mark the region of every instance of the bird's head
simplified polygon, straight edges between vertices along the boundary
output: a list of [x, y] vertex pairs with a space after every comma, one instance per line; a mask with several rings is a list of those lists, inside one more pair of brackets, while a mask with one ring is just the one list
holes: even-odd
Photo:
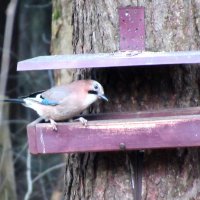
[[104, 90], [102, 86], [99, 82], [92, 80], [91, 80], [89, 84], [88, 93], [90, 95], [94, 95], [92, 96], [97, 98], [95, 99], [102, 99], [106, 101], [108, 101], [108, 99], [104, 94]]

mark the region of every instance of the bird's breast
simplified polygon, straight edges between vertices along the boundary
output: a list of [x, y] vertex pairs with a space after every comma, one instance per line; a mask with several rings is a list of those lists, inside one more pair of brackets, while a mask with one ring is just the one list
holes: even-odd
[[49, 115], [48, 117], [55, 120], [59, 121], [60, 120], [64, 120], [69, 119], [75, 116], [80, 114], [85, 108], [79, 105], [72, 105], [70, 106], [62, 105], [63, 104], [55, 106], [50, 110]]

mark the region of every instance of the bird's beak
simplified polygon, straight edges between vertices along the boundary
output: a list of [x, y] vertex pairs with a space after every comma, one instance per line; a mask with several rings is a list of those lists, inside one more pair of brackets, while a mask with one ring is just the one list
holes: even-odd
[[98, 96], [101, 100], [102, 99], [106, 101], [108, 101], [108, 98], [104, 95], [100, 95]]

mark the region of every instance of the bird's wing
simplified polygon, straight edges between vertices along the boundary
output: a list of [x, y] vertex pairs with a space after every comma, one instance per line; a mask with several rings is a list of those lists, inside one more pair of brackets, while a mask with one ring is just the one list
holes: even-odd
[[34, 98], [35, 97], [39, 94], [43, 93], [45, 90], [40, 90], [42, 91], [39, 91], [32, 93], [28, 95], [19, 97], [19, 99], [30, 98]]
[[21, 98], [34, 101], [39, 103], [43, 105], [47, 105], [54, 106], [58, 105], [60, 103], [56, 100], [55, 99], [55, 98], [48, 96], [50, 97], [44, 97], [47, 91], [49, 91], [48, 89], [45, 93], [44, 89], [43, 91], [35, 92], [30, 94], [30, 95], [22, 97]]
[[64, 100], [62, 99], [65, 99], [70, 96], [73, 92], [72, 88], [66, 85], [61, 85], [63, 86], [56, 86], [42, 93], [41, 92], [41, 97], [45, 99], [47, 99], [53, 101], [60, 102]]
[[43, 105], [47, 105], [54, 106], [59, 104], [63, 99], [67, 99], [67, 97], [71, 96], [71, 95], [73, 92], [73, 88], [72, 88], [68, 85], [64, 85], [60, 86], [56, 86], [49, 89], [45, 91], [41, 91], [33, 93], [27, 96], [21, 97], [23, 99], [31, 100], [39, 103]]
[[[75, 99], [77, 99], [77, 94], [81, 95], [79, 94], [83, 91], [79, 88], [82, 88], [84, 82], [82, 81], [78, 81], [67, 85], [55, 86], [41, 93], [40, 92], [36, 93], [33, 93], [29, 99], [34, 100], [44, 105], [57, 105], [63, 102], [63, 101], [67, 104], [74, 100]], [[34, 95], [35, 94], [35, 98]]]

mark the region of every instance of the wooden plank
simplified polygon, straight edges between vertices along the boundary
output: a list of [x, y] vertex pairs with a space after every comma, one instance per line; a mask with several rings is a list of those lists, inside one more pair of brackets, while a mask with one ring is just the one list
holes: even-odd
[[133, 119], [140, 118], [159, 117], [168, 117], [172, 116], [191, 115], [200, 115], [200, 107], [190, 107], [186, 108], [178, 108], [170, 109], [152, 110], [146, 111], [132, 112], [126, 113], [128, 112], [114, 113], [103, 113], [97, 114], [83, 115], [83, 117], [89, 120], [100, 120], [119, 119], [126, 119], [135, 118]]
[[[39, 123], [35, 125], [29, 125], [28, 134], [29, 144], [31, 152], [35, 154], [39, 153], [43, 154], [52, 153], [86, 152], [105, 151], [133, 150], [142, 149], [164, 148], [187, 147], [200, 146], [200, 115], [185, 115], [157, 117], [141, 118], [131, 118], [128, 117], [123, 119], [117, 119], [99, 120], [89, 121], [87, 127], [85, 127], [78, 122], [70, 123], [58, 123], [58, 132], [53, 131], [49, 123]], [[35, 127], [35, 134], [33, 134], [33, 127]]]
[[28, 132], [27, 136], [28, 136], [29, 149], [31, 153], [36, 154], [38, 153], [37, 148], [38, 150], [37, 146], [36, 135], [37, 134], [36, 131], [36, 123], [37, 125], [40, 121], [41, 122], [42, 119], [40, 118], [38, 118], [27, 126], [27, 134]]
[[191, 64], [200, 63], [200, 51], [191, 51], [169, 52], [141, 52], [130, 51], [126, 52], [107, 53], [91, 54], [62, 55], [46, 56], [42, 56], [18, 62], [17, 69], [18, 71], [33, 70], [55, 69], [74, 68], [91, 68], [112, 67], [135, 66], [146, 66], [159, 65], [180, 64]]

